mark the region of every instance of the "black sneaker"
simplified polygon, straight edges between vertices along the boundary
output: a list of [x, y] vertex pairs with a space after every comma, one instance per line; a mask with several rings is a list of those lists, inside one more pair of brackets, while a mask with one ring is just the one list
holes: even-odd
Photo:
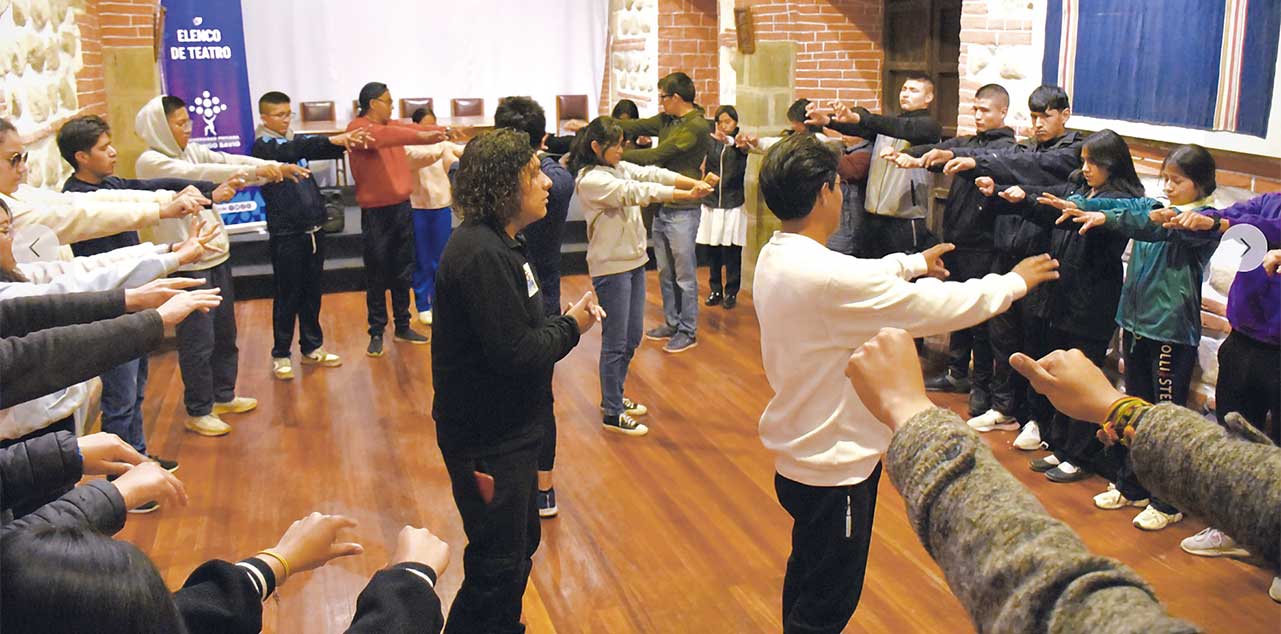
[[[1086, 479], [1090, 477], [1091, 473], [1079, 467], [1074, 466], [1069, 463], [1062, 463], [1049, 470], [1044, 472], [1045, 477], [1053, 482], [1060, 483], [1071, 483]], [[1067, 470], [1063, 469], [1064, 466], [1069, 466]]]
[[676, 328], [667, 325], [663, 325], [645, 332], [645, 337], [652, 340], [666, 340], [672, 338], [676, 333]]
[[976, 417], [981, 415], [990, 409], [992, 410], [990, 393], [985, 389], [977, 385], [973, 385], [970, 392], [968, 402], [969, 412], [971, 417]]
[[705, 306], [715, 306], [720, 304], [724, 298], [721, 292], [717, 291], [712, 291], [708, 296], [705, 302]]
[[159, 508], [158, 502], [154, 501], [149, 501], [134, 509], [130, 509], [128, 513], [142, 514], [151, 513]]
[[971, 384], [968, 378], [955, 376], [950, 370], [942, 374], [925, 380], [925, 387], [927, 391], [945, 392], [954, 393], [968, 393], [971, 388]]
[[1052, 455], [1035, 459], [1029, 462], [1030, 469], [1034, 472], [1043, 473], [1055, 468], [1059, 465], [1059, 461]]
[[177, 471], [179, 467], [178, 461], [170, 460], [151, 454], [147, 454], [147, 457], [156, 462], [168, 472], [173, 473]]
[[536, 500], [539, 518], [548, 518], [555, 517], [558, 513], [558, 509], [556, 501], [555, 489], [553, 488], [546, 491], [538, 490], [536, 496]]
[[430, 339], [426, 336], [419, 333], [408, 327], [396, 330], [394, 334], [394, 341], [403, 342], [417, 345], [421, 345], [429, 343]]
[[733, 309], [736, 305], [736, 294], [727, 294], [724, 299], [723, 308], [728, 310]]
[[380, 357], [384, 355], [383, 338], [381, 335], [374, 335], [370, 337], [370, 341], [366, 352], [367, 356], [374, 357]]
[[607, 430], [631, 436], [641, 436], [648, 433], [648, 429], [646, 425], [638, 422], [626, 413], [616, 416], [605, 416], [603, 420], [603, 426]]

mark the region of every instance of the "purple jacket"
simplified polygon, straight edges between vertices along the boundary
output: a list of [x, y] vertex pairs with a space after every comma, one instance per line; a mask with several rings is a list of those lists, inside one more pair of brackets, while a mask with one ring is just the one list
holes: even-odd
[[[1281, 345], [1281, 276], [1269, 277], [1261, 267], [1250, 271], [1238, 272], [1230, 289], [1227, 308], [1227, 317], [1233, 329], [1256, 340], [1274, 345]], [[1265, 193], [1208, 215], [1225, 217], [1233, 224], [1248, 224], [1258, 227], [1267, 238], [1269, 249], [1281, 247], [1281, 193]]]

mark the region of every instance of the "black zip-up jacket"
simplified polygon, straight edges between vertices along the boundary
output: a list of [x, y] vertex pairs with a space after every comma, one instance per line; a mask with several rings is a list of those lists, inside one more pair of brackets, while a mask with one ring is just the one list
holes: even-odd
[[434, 392], [433, 416], [437, 424], [437, 441], [443, 452], [476, 456], [501, 454], [540, 442], [543, 431], [538, 415], [552, 408], [551, 384], [554, 365], [577, 345], [580, 334], [573, 318], [562, 315], [546, 317], [536, 275], [526, 258], [524, 244], [500, 230], [469, 220], [454, 231], [442, 255], [436, 279], [431, 357]]
[[744, 183], [748, 156], [748, 152], [737, 147], [731, 143], [723, 143], [712, 137], [707, 155], [706, 164], [706, 172], [717, 174], [721, 179], [711, 194], [702, 199], [703, 204], [720, 209], [730, 209], [744, 205]]
[[[325, 211], [324, 202], [314, 177], [309, 176], [296, 182], [286, 179], [280, 182], [263, 185], [260, 190], [266, 205], [267, 228], [270, 235], [294, 235], [313, 231], [325, 223]], [[329, 143], [328, 137], [321, 135], [299, 135], [289, 140], [283, 138], [261, 135], [255, 141], [250, 154], [257, 158], [307, 167], [310, 161], [340, 159], [346, 148]]]
[[907, 141], [912, 145], [939, 143], [942, 133], [942, 128], [939, 122], [932, 117], [927, 109], [904, 112], [897, 116], [877, 115], [860, 106], [853, 109], [860, 117], [860, 123], [856, 124], [840, 122], [835, 120], [830, 121], [829, 127], [843, 134], [860, 137], [872, 142], [879, 133]]
[[[1043, 187], [1023, 185], [1027, 197], [1020, 203], [1003, 205], [1001, 213], [1021, 215], [1025, 220], [1044, 229], [1049, 235], [1049, 254], [1059, 261], [1060, 279], [1043, 284], [1044, 302], [1033, 302], [1033, 314], [1047, 321], [1049, 326], [1083, 337], [1099, 341], [1109, 340], [1116, 327], [1115, 319], [1124, 279], [1122, 256], [1129, 239], [1117, 232], [1094, 229], [1084, 235], [1079, 234], [1080, 224], [1068, 221], [1056, 226], [1055, 221], [1061, 214], [1059, 210], [1036, 202], [1036, 198], [1043, 193], [1050, 193], [1063, 198], [1073, 195], [1090, 196], [1090, 188], [1083, 183]], [[1129, 198], [1133, 196], [1105, 185], [1094, 194], [1093, 198]]]
[[[195, 181], [173, 178], [147, 179], [125, 179], [114, 175], [106, 177], [98, 184], [88, 183], [72, 175], [65, 181], [62, 192], [71, 192], [88, 193], [104, 189], [113, 190], [128, 190], [151, 191], [167, 190], [177, 192], [194, 185], [205, 197], [210, 197], [217, 184], [209, 181]], [[140, 244], [138, 233], [134, 231], [127, 231], [112, 235], [78, 242], [70, 245], [75, 256], [85, 257]]]
[[[984, 208], [984, 197], [974, 184], [974, 176], [964, 171], [953, 178], [944, 210], [943, 225], [943, 239], [956, 245], [958, 249], [990, 251], [994, 249], [993, 237], [994, 219], [990, 211]], [[1015, 132], [1008, 126], [970, 136], [959, 136], [931, 145], [911, 146], [905, 153], [918, 158], [935, 148], [955, 151], [961, 148], [1005, 149], [1015, 147]], [[943, 164], [928, 168], [934, 172], [942, 172]]]

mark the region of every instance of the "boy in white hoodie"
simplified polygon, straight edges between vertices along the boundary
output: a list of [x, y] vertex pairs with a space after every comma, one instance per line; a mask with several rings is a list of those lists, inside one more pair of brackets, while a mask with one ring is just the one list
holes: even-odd
[[812, 135], [793, 135], [771, 147], [760, 171], [760, 188], [769, 207], [783, 226], [762, 249], [755, 272], [753, 301], [760, 325], [763, 365], [774, 395], [760, 418], [759, 431], [763, 444], [776, 454], [775, 488], [779, 501], [795, 521], [783, 590], [783, 627], [785, 632], [841, 632], [854, 612], [861, 593], [871, 535], [881, 457], [892, 435], [866, 409], [842, 373], [852, 352], [887, 325], [906, 329], [916, 338], [973, 326], [1005, 310], [1032, 287], [1057, 277], [1057, 263], [1044, 254], [1023, 261], [1010, 273], [959, 283], [934, 280], [909, 281], [921, 276], [947, 277], [941, 259], [954, 245], [940, 244], [915, 255], [895, 254], [876, 260], [854, 258], [826, 249], [825, 240], [839, 226], [842, 200], [837, 153]]
[[[194, 313], [177, 327], [179, 362], [185, 390], [184, 399], [188, 416], [187, 429], [203, 436], [222, 436], [232, 429], [219, 415], [246, 412], [256, 408], [257, 400], [235, 394], [238, 361], [233, 285], [226, 234], [222, 231], [220, 237], [200, 261], [179, 268], [178, 275], [205, 279], [205, 287], [221, 287], [224, 300], [219, 307], [207, 313]], [[190, 143], [191, 123], [184, 101], [173, 96], [158, 96], [144, 105], [135, 118], [135, 131], [150, 147], [136, 159], [137, 178], [177, 178], [222, 182], [239, 177], [249, 185], [305, 177], [309, 172], [299, 166], [215, 151], [197, 143]], [[168, 220], [160, 223], [155, 238], [167, 242], [181, 242], [189, 237], [186, 223]], [[200, 217], [212, 226], [223, 227], [220, 213], [206, 208]]]

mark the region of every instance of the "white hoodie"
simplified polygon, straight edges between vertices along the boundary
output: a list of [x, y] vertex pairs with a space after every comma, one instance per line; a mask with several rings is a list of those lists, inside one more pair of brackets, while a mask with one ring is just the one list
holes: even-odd
[[145, 191], [104, 189], [93, 192], [57, 192], [28, 186], [24, 184], [11, 196], [0, 195], [11, 209], [13, 228], [18, 228], [29, 225], [43, 225], [54, 231], [61, 244], [65, 245], [151, 226], [160, 221], [160, 211], [162, 206], [172, 201], [176, 193], [168, 191]]
[[[135, 132], [149, 147], [136, 160], [136, 176], [141, 179], [160, 178], [177, 178], [209, 181], [220, 183], [236, 176], [242, 176], [248, 184], [259, 184], [255, 169], [262, 165], [282, 165], [273, 161], [215, 151], [197, 143], [188, 142], [185, 148], [180, 149], [170, 129], [165, 115], [161, 96], [157, 96], [142, 107], [135, 118]], [[211, 248], [200, 261], [180, 268], [185, 271], [207, 270], [224, 262], [229, 258], [229, 242], [225, 231], [220, 231], [218, 237], [210, 244]], [[189, 237], [188, 220], [184, 219], [166, 219], [160, 222], [155, 233], [156, 240], [176, 243], [184, 241]], [[201, 216], [207, 224], [222, 227], [221, 215], [212, 209], [204, 209]]]
[[589, 242], [587, 256], [589, 275], [593, 277], [616, 274], [630, 271], [647, 263], [646, 236], [640, 207], [655, 202], [672, 202], [676, 189], [678, 173], [656, 166], [641, 166], [621, 160], [616, 166], [596, 165], [583, 168], [576, 178], [576, 193], [585, 217]]
[[775, 454], [777, 472], [787, 478], [811, 486], [845, 486], [860, 483], [871, 474], [889, 444], [892, 433], [867, 410], [843, 373], [851, 353], [885, 327], [899, 327], [919, 338], [974, 326], [1005, 310], [1028, 290], [1021, 276], [1012, 273], [959, 282], [943, 282], [929, 278], [910, 282], [928, 271], [923, 255], [893, 254], [879, 260], [854, 258], [827, 249], [824, 245], [799, 234], [776, 232], [760, 253], [751, 294], [760, 325], [763, 366], [774, 395], [760, 418], [759, 433], [763, 444]]
[[[18, 297], [107, 290], [136, 287], [173, 272], [179, 265], [177, 254], [168, 252], [169, 246], [146, 243], [89, 257], [78, 257], [68, 261], [18, 264], [18, 268], [30, 282], [0, 283], [0, 301]], [[45, 427], [74, 413], [85, 401], [90, 391], [87, 383], [80, 383], [0, 411], [0, 439], [15, 439]]]

